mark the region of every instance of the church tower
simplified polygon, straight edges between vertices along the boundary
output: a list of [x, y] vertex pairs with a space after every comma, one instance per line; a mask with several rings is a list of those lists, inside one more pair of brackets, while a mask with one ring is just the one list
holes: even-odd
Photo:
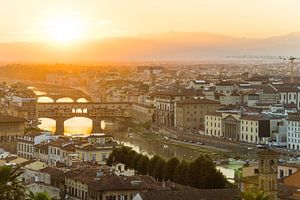
[[272, 196], [272, 199], [277, 200], [277, 171], [279, 154], [276, 152], [266, 147], [267, 148], [259, 149], [257, 153], [259, 160], [259, 190], [263, 191]]

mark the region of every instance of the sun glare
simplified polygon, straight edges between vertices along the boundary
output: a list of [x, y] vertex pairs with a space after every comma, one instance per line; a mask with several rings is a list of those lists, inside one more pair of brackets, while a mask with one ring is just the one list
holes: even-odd
[[60, 17], [53, 20], [50, 20], [47, 24], [47, 31], [49, 35], [50, 39], [55, 40], [61, 42], [69, 42], [74, 40], [79, 39], [82, 34], [83, 29], [82, 25], [79, 20], [71, 18], [65, 17]]

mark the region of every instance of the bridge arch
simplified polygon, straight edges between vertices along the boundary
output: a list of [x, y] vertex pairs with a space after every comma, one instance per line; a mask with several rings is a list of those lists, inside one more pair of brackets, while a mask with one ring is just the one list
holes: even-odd
[[54, 103], [55, 102], [53, 98], [46, 96], [39, 96], [37, 100], [38, 103]]
[[64, 122], [64, 132], [66, 135], [79, 134], [89, 134], [92, 132], [93, 126], [93, 120], [87, 117], [71, 117], [73, 118], [66, 119]]
[[61, 103], [70, 102], [74, 102], [74, 100], [70, 97], [66, 97], [68, 96], [64, 97], [61, 97], [56, 100], [57, 103]]
[[82, 97], [83, 98], [79, 98], [75, 101], [77, 102], [80, 103], [84, 103], [89, 101], [87, 99]]
[[44, 130], [50, 131], [53, 132], [57, 131], [56, 130], [56, 121], [57, 120], [46, 117], [41, 117], [43, 118], [39, 118], [39, 123], [38, 127]]
[[38, 126], [42, 129], [47, 130], [53, 132], [58, 135], [62, 135], [65, 134], [70, 135], [73, 133], [81, 133], [85, 134], [96, 133], [102, 132], [102, 130], [104, 119], [100, 118], [96, 118], [85, 116], [75, 116], [71, 117], [40, 117], [39, 120], [42, 123]]

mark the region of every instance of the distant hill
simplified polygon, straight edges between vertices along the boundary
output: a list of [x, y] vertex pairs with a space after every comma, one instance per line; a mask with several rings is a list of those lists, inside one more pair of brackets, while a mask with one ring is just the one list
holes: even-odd
[[106, 38], [97, 40], [83, 41], [79, 43], [70, 45], [57, 45], [38, 42], [34, 42], [30, 43], [26, 42], [4, 43], [0, 43], [0, 62], [29, 62], [33, 61], [42, 62], [70, 62], [85, 61], [90, 62], [107, 61], [183, 61], [209, 59], [221, 59], [231, 55], [289, 55], [300, 56], [300, 32], [292, 33], [280, 36], [261, 39], [241, 38], [224, 35], [200, 32], [195, 33], [183, 32], [169, 32], [157, 34], [146, 34], [133, 37]]

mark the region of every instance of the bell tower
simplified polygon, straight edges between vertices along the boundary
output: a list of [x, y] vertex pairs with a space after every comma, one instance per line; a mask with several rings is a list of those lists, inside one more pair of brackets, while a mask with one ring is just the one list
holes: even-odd
[[272, 196], [272, 199], [277, 200], [277, 171], [279, 154], [276, 152], [266, 147], [264, 148], [259, 149], [257, 153], [259, 161], [259, 190], [263, 191], [267, 194]]

